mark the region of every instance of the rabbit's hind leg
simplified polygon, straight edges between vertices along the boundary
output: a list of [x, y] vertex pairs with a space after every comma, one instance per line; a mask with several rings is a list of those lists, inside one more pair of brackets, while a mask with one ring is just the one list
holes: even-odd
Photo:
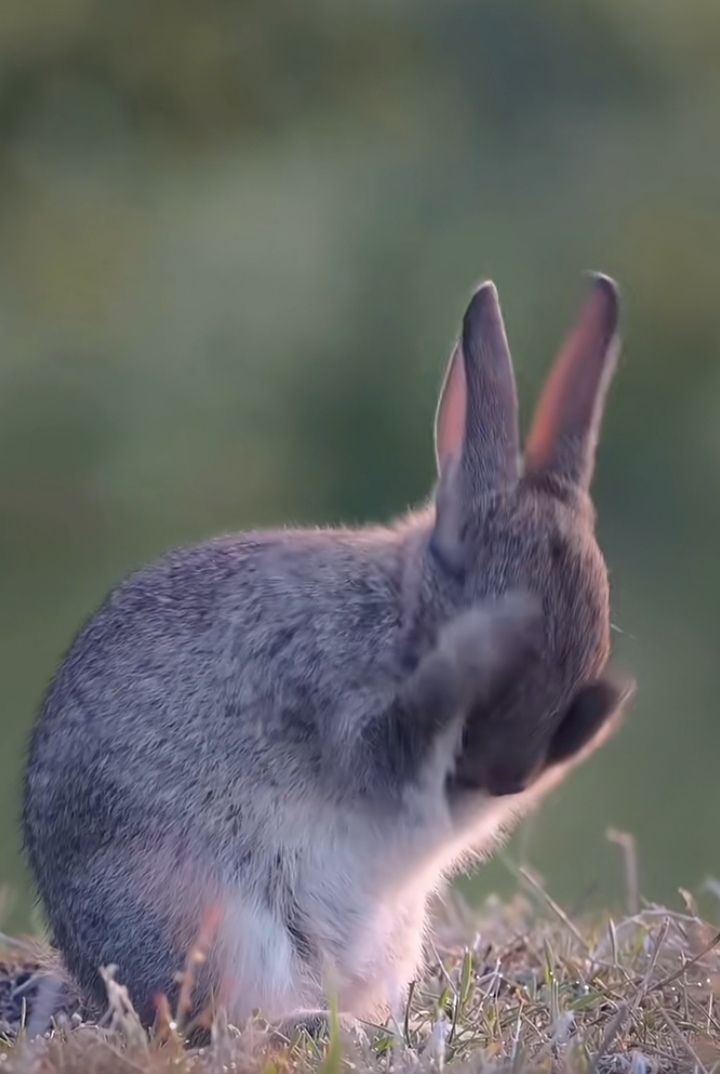
[[214, 962], [193, 957], [201, 946], [212, 948], [213, 937], [206, 933], [216, 901], [216, 891], [200, 863], [178, 854], [178, 848], [167, 845], [141, 846], [125, 843], [122, 848], [93, 855], [82, 868], [68, 869], [45, 900], [54, 940], [69, 971], [93, 1005], [107, 1011], [109, 994], [101, 969], [114, 966], [113, 979], [127, 990], [133, 1007], [146, 1029], [155, 1021], [159, 999], [163, 997], [175, 1018], [184, 982], [190, 998], [186, 1019], [197, 1017], [210, 1001]]

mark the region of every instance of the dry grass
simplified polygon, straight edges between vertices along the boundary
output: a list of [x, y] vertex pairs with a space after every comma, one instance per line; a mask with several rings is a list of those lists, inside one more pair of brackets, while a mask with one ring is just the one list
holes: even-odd
[[[204, 1074], [313, 1072], [440, 1071], [515, 1074], [526, 1072], [632, 1072], [720, 1072], [720, 933], [700, 918], [694, 900], [686, 894], [683, 913], [642, 902], [637, 892], [631, 843], [625, 844], [628, 873], [628, 913], [575, 922], [554, 902], [531, 872], [520, 869], [521, 892], [506, 906], [489, 901], [478, 918], [456, 896], [443, 909], [427, 973], [415, 986], [407, 1009], [388, 1027], [366, 1026], [369, 1041], [359, 1044], [346, 1038], [338, 1028], [320, 1042], [301, 1036], [283, 1043], [271, 1038], [260, 1020], [240, 1031], [217, 1019], [213, 1027], [213, 1043], [205, 1049], [187, 1049], [182, 1028], [169, 1014], [161, 1032], [147, 1040], [122, 989], [109, 977], [110, 1016], [102, 1028], [60, 1016], [52, 1032], [32, 1040], [27, 1021], [15, 1041], [7, 1040], [0, 1054], [0, 1065], [19, 1074], [134, 1074]], [[18, 951], [15, 960], [29, 960], [29, 952]], [[42, 1005], [42, 989], [35, 1004]]]

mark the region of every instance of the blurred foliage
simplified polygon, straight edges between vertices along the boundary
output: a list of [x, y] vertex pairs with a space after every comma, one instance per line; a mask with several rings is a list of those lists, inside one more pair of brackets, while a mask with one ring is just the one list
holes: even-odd
[[[720, 7], [712, 0], [547, 0], [542, 6], [527, 0], [274, 0], [125, 0], [3, 0], [0, 15], [0, 668], [4, 748], [0, 762], [0, 851], [7, 878], [29, 892], [18, 849], [17, 818], [24, 739], [48, 677], [82, 619], [124, 573], [167, 548], [220, 530], [270, 524], [385, 518], [425, 494], [433, 477], [431, 421], [443, 365], [472, 284], [489, 274], [501, 289], [526, 420], [549, 361], [580, 299], [582, 271], [598, 267], [621, 280], [626, 304], [624, 359], [611, 399], [595, 487], [603, 543], [613, 569], [619, 662], [638, 673], [641, 694], [626, 731], [552, 799], [519, 841], [562, 898], [619, 894], [618, 852], [603, 841], [608, 823], [636, 834], [646, 894], [664, 899], [720, 870], [714, 826], [720, 741], [716, 710], [720, 591], [720, 302]], [[505, 884], [502, 866], [492, 865], [475, 884]]]

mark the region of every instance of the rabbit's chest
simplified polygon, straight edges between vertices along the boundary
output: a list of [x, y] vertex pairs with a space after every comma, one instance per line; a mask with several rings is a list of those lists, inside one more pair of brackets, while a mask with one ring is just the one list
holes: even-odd
[[408, 983], [417, 970], [422, 959], [427, 913], [426, 907], [428, 892], [419, 887], [405, 893], [402, 898], [380, 898], [364, 889], [359, 877], [358, 882], [345, 903], [336, 905], [319, 926], [323, 934], [321, 942], [331, 974], [338, 988], [341, 1008], [363, 1013], [367, 1017], [380, 1016], [390, 1008], [395, 1014], [403, 1005]]
[[370, 832], [358, 832], [355, 839], [328, 845], [324, 863], [314, 870], [299, 895], [319, 948], [328, 978], [326, 987], [335, 981], [342, 1009], [365, 1012], [366, 1017], [379, 1016], [383, 1009], [400, 1007], [404, 1001], [407, 985], [421, 963], [426, 926], [428, 897], [438, 881], [435, 875], [419, 876], [397, 883], [397, 846], [388, 861], [388, 846], [375, 841]]
[[388, 905], [376, 911], [366, 931], [351, 939], [344, 956], [344, 994], [341, 998], [349, 1009], [365, 1010], [368, 1016], [390, 1013], [399, 1016], [406, 1001], [408, 984], [418, 971], [423, 957], [423, 943], [426, 931], [426, 906], [424, 898], [418, 898], [416, 903], [407, 903], [401, 906]]

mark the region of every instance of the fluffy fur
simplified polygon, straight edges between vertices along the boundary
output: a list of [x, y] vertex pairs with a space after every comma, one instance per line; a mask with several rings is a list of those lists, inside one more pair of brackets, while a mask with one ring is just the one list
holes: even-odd
[[521, 467], [514, 377], [495, 288], [487, 283], [473, 296], [447, 373], [436, 418], [439, 483], [433, 502], [389, 528], [248, 533], [174, 551], [121, 583], [81, 630], [54, 677], [32, 735], [24, 796], [24, 842], [54, 937], [71, 974], [94, 1002], [103, 1000], [99, 967], [113, 963], [146, 1024], [152, 1022], [157, 993], [177, 996], [176, 976], [204, 921], [215, 921], [212, 945], [196, 986], [195, 1004], [222, 1003], [237, 1023], [259, 1007], [269, 1020], [303, 1019], [325, 1008], [328, 989], [336, 992], [343, 1013], [378, 1019], [401, 1002], [421, 961], [429, 898], [467, 861], [488, 852], [524, 813], [608, 736], [631, 689], [602, 676], [609, 656], [609, 596], [605, 564], [594, 537], [589, 485], [604, 397], [617, 352], [617, 293], [610, 280], [596, 276], [584, 309], [552, 373], [535, 419]]

